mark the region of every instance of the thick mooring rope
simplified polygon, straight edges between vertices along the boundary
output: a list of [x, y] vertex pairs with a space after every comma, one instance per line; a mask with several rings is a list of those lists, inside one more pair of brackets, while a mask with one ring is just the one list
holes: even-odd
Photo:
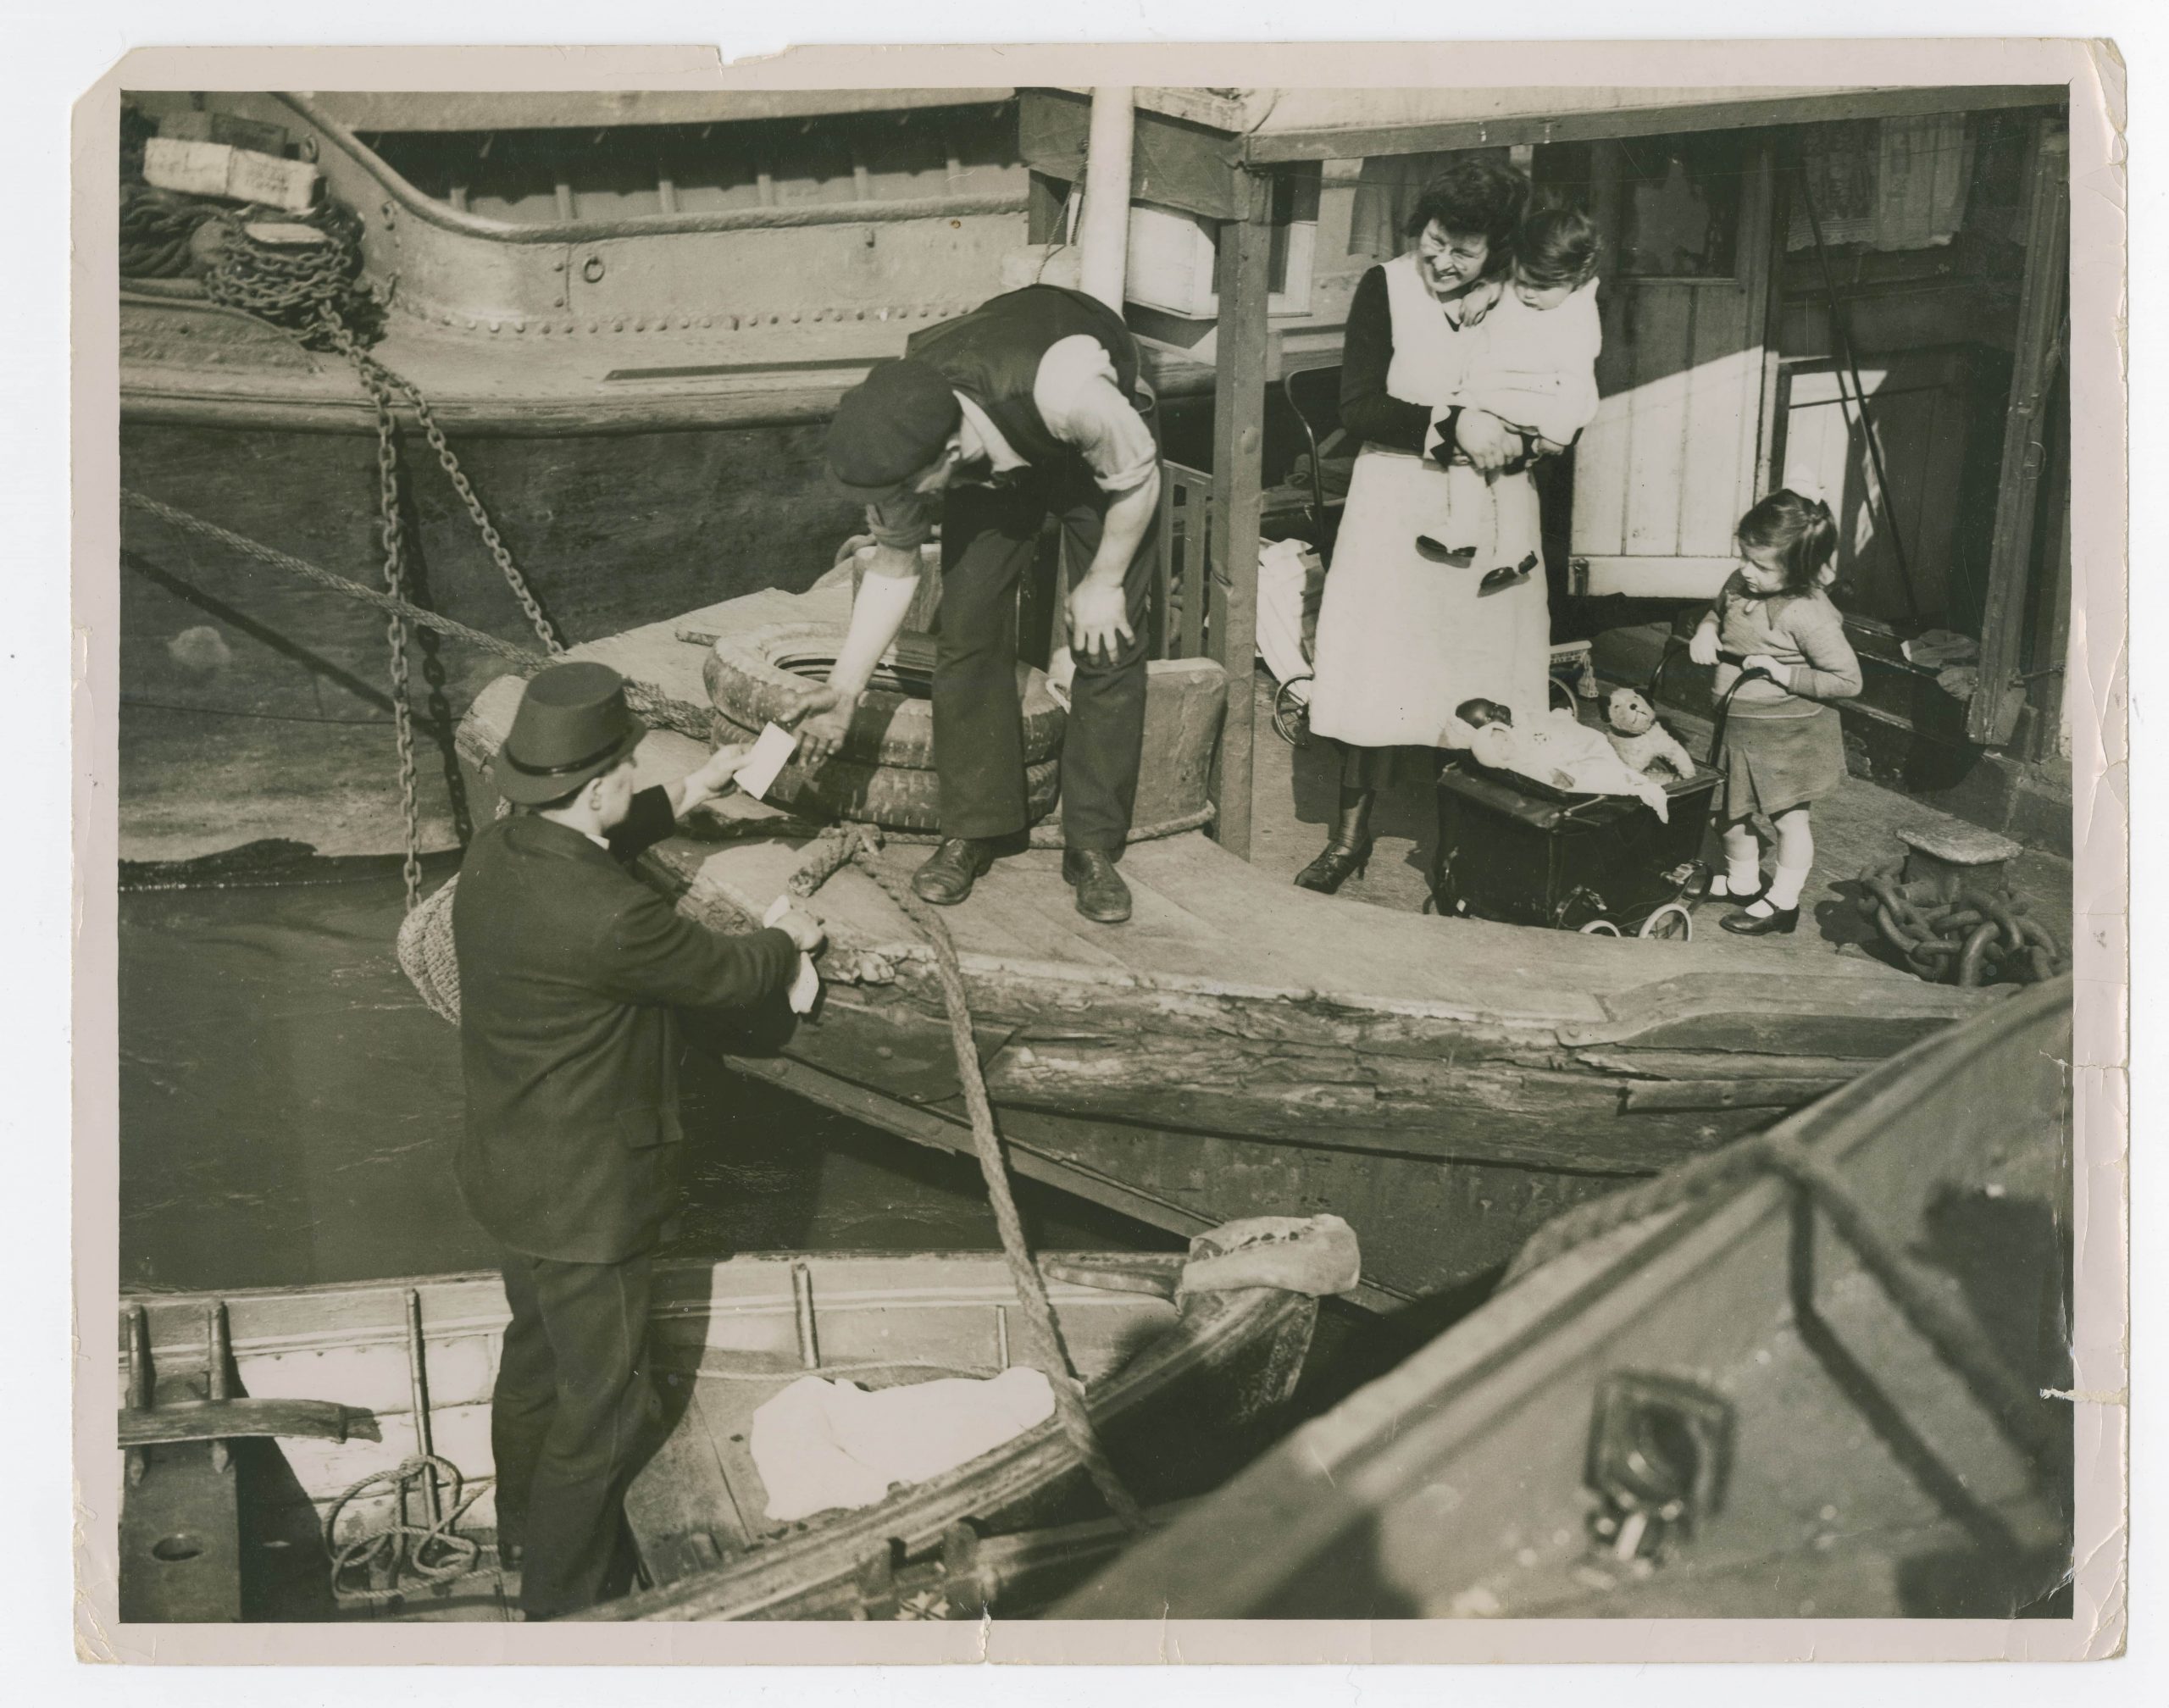
[[[550, 657], [468, 626], [434, 611], [350, 580], [136, 491], [123, 488], [124, 503], [275, 568], [496, 655], [527, 674], [552, 661]], [[708, 708], [676, 699], [653, 685], [628, 679], [628, 696], [635, 710], [672, 730], [706, 742], [710, 739], [712, 713]]]
[[976, 1156], [994, 1212], [1007, 1267], [1040, 1350], [1062, 1427], [1103, 1500], [1125, 1527], [1135, 1532], [1144, 1527], [1140, 1510], [1108, 1457], [1085, 1404], [1084, 1386], [1075, 1373], [1022, 1223], [978, 1058], [969, 1004], [952, 940], [940, 912], [877, 863], [878, 833], [857, 824], [824, 830], [787, 888], [795, 899], [805, 899], [843, 864], [855, 865], [890, 899], [928, 940], [944, 1001]]

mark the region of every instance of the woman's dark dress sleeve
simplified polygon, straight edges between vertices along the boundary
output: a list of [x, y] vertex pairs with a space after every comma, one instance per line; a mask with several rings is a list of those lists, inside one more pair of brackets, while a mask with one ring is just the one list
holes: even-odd
[[1351, 302], [1345, 329], [1340, 411], [1343, 427], [1356, 439], [1393, 450], [1423, 455], [1432, 413], [1428, 407], [1395, 397], [1386, 389], [1394, 352], [1387, 281], [1383, 268], [1374, 266], [1362, 276]]

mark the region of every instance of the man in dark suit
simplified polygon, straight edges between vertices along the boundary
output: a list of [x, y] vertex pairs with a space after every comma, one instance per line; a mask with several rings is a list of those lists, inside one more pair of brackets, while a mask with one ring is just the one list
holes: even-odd
[[493, 1397], [491, 1424], [501, 1547], [524, 1567], [520, 1603], [529, 1619], [555, 1618], [623, 1592], [631, 1579], [621, 1510], [625, 1489], [660, 1441], [659, 1408], [645, 1358], [652, 1258], [676, 1185], [678, 1006], [752, 1005], [785, 990], [804, 952], [822, 945], [820, 927], [794, 911], [773, 929], [725, 938], [687, 920], [621, 863], [670, 833], [678, 816], [726, 787], [746, 750], [726, 747], [678, 784], [634, 791], [632, 757], [644, 730], [626, 705], [622, 678], [599, 663], [552, 665], [532, 679], [494, 769], [498, 789], [519, 808], [477, 835], [463, 861], [452, 912], [460, 984], [465, 1122], [456, 1173], [469, 1209], [506, 1247], [502, 1274], [512, 1312]]

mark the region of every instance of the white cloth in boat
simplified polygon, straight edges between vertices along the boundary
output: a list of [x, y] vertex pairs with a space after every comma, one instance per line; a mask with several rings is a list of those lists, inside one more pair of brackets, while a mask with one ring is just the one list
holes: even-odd
[[1001, 1446], [1052, 1416], [1055, 1398], [1042, 1372], [1019, 1365], [985, 1380], [952, 1377], [873, 1390], [808, 1375], [762, 1405], [753, 1414], [748, 1446], [769, 1498], [766, 1517], [772, 1522], [789, 1522], [827, 1510], [862, 1508], [884, 1500], [893, 1484], [922, 1483]]
[[[1466, 745], [1479, 763], [1530, 778], [1570, 793], [1596, 795], [1629, 794], [1641, 800], [1664, 821], [1668, 822], [1668, 797], [1662, 785], [1624, 763], [1603, 733], [1580, 724], [1573, 713], [1556, 707], [1528, 726], [1493, 724], [1472, 730], [1466, 744], [1450, 739], [1447, 746]], [[1470, 729], [1456, 718], [1460, 730]]]
[[[1454, 477], [1429, 458], [1367, 442], [1358, 457], [1324, 591], [1317, 635], [1310, 726], [1316, 733], [1360, 746], [1436, 746], [1456, 705], [1474, 696], [1501, 702], [1523, 721], [1539, 715], [1548, 702], [1550, 632], [1547, 583], [1541, 573], [1490, 595], [1479, 593], [1482, 569], [1431, 563], [1415, 546], [1416, 537], [1450, 525]], [[1475, 324], [1457, 324], [1422, 284], [1412, 253], [1384, 264], [1393, 348], [1386, 383], [1391, 396], [1431, 408], [1434, 419], [1458, 403], [1485, 328], [1495, 314], [1528, 312], [1507, 293]], [[1539, 549], [1540, 517], [1536, 491], [1526, 471], [1500, 475], [1489, 483], [1490, 525], [1501, 546]]]

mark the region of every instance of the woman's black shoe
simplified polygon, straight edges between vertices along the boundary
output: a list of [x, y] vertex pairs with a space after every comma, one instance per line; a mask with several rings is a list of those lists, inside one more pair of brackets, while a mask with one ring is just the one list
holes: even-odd
[[1775, 911], [1767, 915], [1757, 916], [1745, 910], [1727, 915], [1719, 922], [1727, 931], [1743, 935], [1791, 934], [1796, 929], [1800, 910], [1796, 904], [1793, 908]]
[[1372, 846], [1368, 839], [1357, 845], [1337, 840], [1330, 840], [1320, 855], [1299, 872], [1293, 879], [1296, 886], [1328, 896], [1336, 893], [1351, 875], [1361, 877], [1366, 869]]

